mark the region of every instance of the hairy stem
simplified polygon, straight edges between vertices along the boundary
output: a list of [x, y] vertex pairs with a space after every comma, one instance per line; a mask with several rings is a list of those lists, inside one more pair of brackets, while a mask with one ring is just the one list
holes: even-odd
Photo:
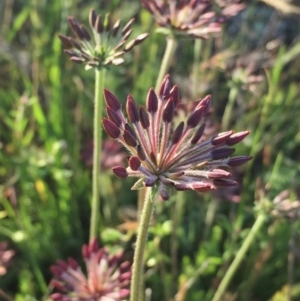
[[94, 109], [94, 139], [93, 158], [93, 162], [92, 197], [91, 213], [90, 230], [90, 239], [96, 238], [99, 218], [100, 193], [99, 186], [99, 181], [100, 169], [101, 165], [100, 162], [102, 146], [102, 134], [101, 125], [103, 102], [103, 97], [102, 93], [104, 84], [104, 69], [99, 70], [95, 69], [96, 74], [95, 81]]
[[133, 271], [131, 284], [130, 301], [142, 301], [143, 299], [142, 293], [141, 293], [143, 285], [143, 269], [144, 265], [143, 264], [143, 260], [148, 231], [154, 205], [154, 202], [152, 194], [152, 188], [148, 188], [147, 191], [143, 208], [138, 230], [137, 237], [135, 253], [134, 254]]
[[176, 50], [177, 46], [177, 41], [174, 36], [170, 36], [168, 37], [167, 38], [167, 44], [164, 55], [159, 72], [159, 74], [157, 78], [155, 89], [156, 92], [158, 92], [160, 85], [164, 77], [167, 73], [171, 63], [171, 61]]

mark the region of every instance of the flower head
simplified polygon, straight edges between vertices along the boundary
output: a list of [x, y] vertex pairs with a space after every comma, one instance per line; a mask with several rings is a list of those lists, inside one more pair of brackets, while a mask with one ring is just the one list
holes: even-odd
[[109, 14], [106, 14], [104, 18], [100, 15], [96, 15], [95, 11], [91, 10], [89, 18], [89, 23], [93, 33], [93, 39], [88, 30], [73, 17], [68, 17], [69, 25], [76, 37], [74, 40], [74, 38], [59, 34], [60, 39], [66, 48], [65, 52], [70, 56], [70, 60], [79, 63], [86, 63], [88, 68], [93, 67], [101, 68], [110, 65], [118, 65], [124, 63], [123, 55], [137, 45], [147, 38], [148, 34], [146, 33], [138, 35], [136, 38], [128, 42], [129, 37], [132, 32], [131, 26], [135, 19], [131, 19], [121, 30], [120, 19], [113, 23]]
[[167, 34], [171, 32], [177, 34], [182, 35], [180, 34], [188, 35], [195, 38], [207, 38], [210, 33], [221, 32], [221, 24], [223, 23], [231, 17], [235, 15], [244, 8], [243, 4], [236, 3], [230, 0], [226, 0], [223, 7], [218, 6], [219, 13], [214, 9], [212, 0], [142, 0], [142, 4], [155, 18], [160, 26], [164, 28]]
[[107, 105], [106, 109], [108, 118], [103, 120], [104, 129], [111, 137], [117, 140], [127, 147], [131, 154], [128, 160], [129, 168], [119, 166], [113, 167], [113, 171], [119, 178], [125, 178], [129, 176], [140, 178], [131, 189], [137, 189], [144, 186], [157, 186], [160, 195], [165, 201], [170, 197], [165, 186], [171, 186], [178, 190], [194, 190], [202, 192], [214, 189], [219, 186], [233, 186], [237, 183], [228, 179], [230, 173], [221, 168], [242, 165], [252, 158], [248, 156], [229, 157], [235, 150], [230, 147], [241, 141], [248, 135], [249, 131], [235, 133], [231, 131], [223, 132], [207, 140], [202, 139], [205, 128], [205, 117], [209, 109], [211, 96], [209, 95], [202, 99], [187, 119], [186, 123], [182, 121], [176, 127], [173, 118], [179, 102], [179, 94], [177, 86], [171, 86], [170, 77], [168, 74], [161, 85], [158, 95], [151, 88], [147, 96], [146, 109], [142, 105], [138, 108], [132, 96], [128, 94], [126, 106], [128, 121], [124, 116], [121, 110], [121, 104], [111, 92], [105, 89], [104, 94]]
[[88, 245], [83, 245], [82, 253], [86, 266], [86, 272], [87, 276], [85, 275], [75, 260], [70, 257], [67, 262], [59, 260], [56, 265], [51, 267], [51, 270], [54, 275], [54, 278], [51, 282], [53, 286], [63, 293], [56, 293], [51, 295], [51, 299], [55, 301], [121, 301], [129, 295], [129, 291], [128, 287], [130, 282], [131, 274], [129, 262], [120, 263], [123, 252], [113, 255], [109, 255], [107, 248], [100, 249], [96, 240], [92, 240]]
[[6, 275], [7, 269], [11, 263], [11, 260], [15, 253], [15, 252], [16, 251], [7, 249], [8, 247], [8, 246], [7, 242], [1, 242], [0, 245], [0, 276]]

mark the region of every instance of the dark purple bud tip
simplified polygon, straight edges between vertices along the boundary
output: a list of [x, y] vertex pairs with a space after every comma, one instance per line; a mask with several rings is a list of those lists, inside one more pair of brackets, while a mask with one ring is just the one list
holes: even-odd
[[210, 104], [211, 100], [211, 95], [208, 95], [204, 97], [199, 103], [196, 108], [196, 109], [200, 109], [198, 108], [203, 107], [203, 115], [205, 116], [209, 111]]
[[121, 109], [121, 105], [117, 98], [115, 97], [113, 93], [106, 89], [104, 89], [103, 94], [104, 92], [104, 96], [107, 106], [108, 106], [114, 110], [116, 111]]
[[145, 153], [141, 145], [138, 145], [137, 148], [137, 154], [140, 160], [143, 161], [146, 159]]
[[200, 109], [194, 111], [189, 117], [187, 121], [187, 126], [191, 128], [193, 128], [197, 127], [200, 122], [203, 115], [203, 111], [200, 107]]
[[211, 144], [216, 146], [217, 145], [223, 144], [224, 143], [228, 140], [231, 135], [232, 135], [233, 131], [226, 131], [228, 132], [224, 132], [219, 134], [215, 137], [214, 136], [211, 140]]
[[151, 88], [148, 93], [146, 103], [147, 109], [149, 113], [153, 114], [157, 111], [158, 107], [158, 99], [156, 94], [153, 88]]
[[177, 85], [174, 85], [170, 92], [170, 97], [172, 97], [174, 101], [174, 107], [176, 108], [179, 103], [180, 96], [179, 95], [179, 90]]
[[117, 167], [113, 167], [112, 170], [115, 175], [119, 178], [121, 179], [125, 179], [129, 176], [128, 175], [126, 168], [125, 168], [121, 166], [115, 166]]
[[221, 149], [216, 149], [211, 151], [211, 156], [213, 160], [217, 160], [226, 158], [230, 156], [235, 150], [236, 149], [228, 148], [219, 148]]
[[205, 124], [202, 124], [197, 130], [195, 134], [194, 135], [191, 140], [191, 144], [195, 144], [199, 141], [203, 134], [205, 129]]
[[128, 163], [130, 167], [133, 171], [137, 171], [139, 168], [141, 164], [141, 162], [138, 157], [134, 156], [133, 156], [129, 158]]
[[70, 17], [68, 18], [69, 24], [72, 30], [75, 34], [80, 40], [85, 40], [85, 36], [83, 30], [82, 32], [81, 27], [77, 20], [73, 17]]
[[170, 76], [168, 73], [163, 80], [163, 81], [160, 87], [159, 91], [159, 95], [162, 100], [165, 100], [169, 98], [169, 96], [171, 88], [171, 83]]
[[155, 154], [151, 151], [150, 154], [150, 159], [155, 166], [157, 166], [157, 162]]
[[91, 39], [91, 37], [89, 33], [86, 28], [82, 25], [81, 24], [80, 28], [85, 40], [90, 41]]
[[227, 177], [231, 176], [230, 175], [230, 173], [224, 170], [220, 169], [214, 169], [210, 171], [207, 174], [208, 178], [213, 179], [217, 179]]
[[104, 118], [102, 121], [103, 126], [108, 135], [112, 137], [113, 139], [117, 139], [120, 135], [120, 130], [117, 125], [108, 119]]
[[231, 146], [238, 143], [244, 139], [250, 132], [251, 131], [242, 131], [244, 132], [239, 132], [231, 135], [229, 139], [226, 142], [227, 145], [230, 146]]
[[170, 98], [167, 102], [164, 108], [163, 113], [163, 121], [167, 123], [169, 123], [173, 120], [174, 114], [174, 102], [173, 98]]
[[150, 124], [148, 114], [144, 107], [142, 106], [140, 106], [139, 109], [139, 115], [140, 121], [142, 125], [143, 128], [145, 129], [149, 128]]
[[58, 34], [58, 36], [64, 46], [64, 47], [69, 48], [73, 48], [73, 45], [69, 38], [69, 37], [66, 36], [61, 34]]
[[122, 35], [125, 35], [128, 30], [130, 30], [131, 26], [135, 20], [134, 18], [133, 18], [129, 20], [127, 24], [123, 27], [122, 31]]
[[227, 164], [228, 166], [232, 167], [239, 166], [246, 163], [247, 162], [252, 159], [252, 156], [238, 156], [236, 157], [230, 158]]
[[95, 24], [94, 27], [95, 31], [100, 34], [103, 32], [104, 28], [103, 21], [101, 15], [98, 15], [96, 18]]
[[171, 138], [171, 142], [174, 144], [177, 144], [179, 141], [182, 135], [184, 128], [184, 122], [181, 122], [177, 127], [174, 132]]
[[91, 9], [89, 15], [89, 23], [91, 28], [94, 28], [96, 21], [97, 16], [95, 10], [93, 9]]
[[137, 107], [135, 102], [131, 95], [128, 95], [126, 105], [126, 112], [127, 110], [128, 117], [131, 123], [135, 123], [139, 122], [139, 116]]
[[123, 136], [123, 137], [125, 141], [128, 146], [135, 147], [137, 146], [137, 142], [135, 137], [129, 132], [131, 131], [125, 130]]
[[230, 180], [226, 179], [217, 179], [213, 180], [214, 185], [216, 185], [218, 187], [227, 187], [236, 186], [237, 184], [237, 182], [235, 181]]
[[115, 111], [109, 107], [107, 107], [106, 110], [107, 115], [109, 119], [110, 120], [119, 127], [122, 123], [122, 121], [116, 111]]

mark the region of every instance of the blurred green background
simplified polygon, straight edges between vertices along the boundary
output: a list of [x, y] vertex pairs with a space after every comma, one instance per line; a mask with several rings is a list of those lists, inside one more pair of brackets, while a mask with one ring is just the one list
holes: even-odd
[[[236, 155], [252, 155], [254, 160], [232, 172], [240, 184], [237, 189], [220, 189], [216, 193], [198, 194], [193, 192], [175, 193], [167, 203], [158, 202], [148, 241], [146, 257], [146, 283], [151, 300], [209, 301], [256, 218], [257, 205], [264, 201], [270, 206], [268, 218], [235, 276], [222, 300], [263, 301], [300, 300], [300, 261], [298, 208], [288, 211], [273, 203], [273, 199], [284, 190], [289, 190], [288, 200], [292, 202], [300, 199], [300, 124], [299, 120], [300, 110], [300, 37], [299, 2], [273, 1], [271, 6], [261, 1], [248, 1], [246, 9], [225, 24], [222, 34], [201, 42], [200, 61], [195, 60], [193, 39], [180, 40], [170, 71], [174, 85], [178, 83], [182, 101], [195, 100], [211, 93], [213, 110], [209, 121], [212, 133], [229, 129], [239, 131], [248, 129], [252, 132], [236, 149]], [[89, 12], [92, 7], [99, 13], [111, 12], [114, 19], [121, 18], [124, 24], [135, 15], [134, 34], [150, 32], [149, 38], [127, 55], [123, 65], [113, 68], [107, 73], [105, 86], [124, 104], [128, 93], [133, 95], [138, 104], [144, 104], [148, 89], [154, 86], [166, 44], [164, 36], [155, 32], [156, 25], [149, 13], [143, 10], [138, 0], [87, 1], [69, 0], [1, 0], [0, 5], [0, 241], [6, 241], [15, 254], [6, 274], [0, 277], [0, 300], [46, 300], [52, 289], [48, 284], [51, 278], [49, 267], [57, 260], [71, 256], [81, 261], [81, 246], [88, 241], [91, 191], [91, 169], [87, 161], [91, 156], [94, 72], [71, 62], [63, 52], [57, 33], [70, 34], [66, 17], [72, 15], [87, 26]], [[132, 260], [136, 229], [138, 193], [130, 190], [132, 179], [118, 180], [108, 168], [101, 175], [101, 204], [102, 224], [99, 230], [101, 245], [125, 248], [125, 258]], [[194, 71], [198, 74], [198, 81], [194, 80]]]

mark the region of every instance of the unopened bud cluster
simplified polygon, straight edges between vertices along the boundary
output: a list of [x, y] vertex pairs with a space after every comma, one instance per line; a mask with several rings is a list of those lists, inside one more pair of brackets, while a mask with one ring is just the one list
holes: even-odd
[[73, 17], [69, 17], [68, 20], [70, 27], [77, 38], [74, 38], [59, 34], [59, 37], [63, 44], [67, 49], [64, 51], [70, 56], [70, 60], [79, 63], [86, 63], [87, 67], [96, 67], [100, 68], [110, 65], [119, 65], [124, 62], [123, 55], [148, 37], [148, 33], [141, 34], [134, 39], [128, 41], [132, 31], [131, 26], [135, 19], [131, 19], [122, 29], [120, 19], [113, 23], [109, 14], [106, 14], [104, 18], [100, 15], [97, 15], [94, 10], [91, 10], [89, 17], [89, 23], [93, 33], [93, 38], [90, 34], [88, 30]]
[[120, 178], [125, 178], [129, 176], [140, 178], [131, 189], [137, 189], [145, 186], [149, 187], [156, 186], [162, 199], [167, 200], [169, 196], [167, 186], [173, 187], [177, 190], [194, 190], [202, 192], [212, 190], [219, 186], [232, 186], [238, 183], [229, 179], [230, 173], [222, 168], [234, 167], [246, 163], [252, 157], [246, 156], [229, 157], [235, 150], [230, 147], [240, 142], [248, 135], [249, 131], [235, 133], [231, 131], [224, 132], [206, 140], [202, 139], [205, 128], [205, 118], [210, 107], [211, 95], [207, 96], [200, 101], [195, 109], [187, 118], [186, 123], [182, 121], [175, 127], [173, 120], [179, 101], [178, 86], [171, 86], [170, 76], [168, 74], [161, 85], [158, 95], [150, 88], [146, 102], [146, 108], [142, 106], [137, 107], [136, 103], [131, 95], [127, 96], [126, 108], [128, 121], [123, 114], [121, 104], [110, 91], [105, 90], [104, 94], [107, 106], [107, 118], [103, 118], [103, 126], [108, 135], [122, 143], [131, 153], [128, 162], [129, 166], [125, 168], [120, 166], [113, 167], [113, 172]]

